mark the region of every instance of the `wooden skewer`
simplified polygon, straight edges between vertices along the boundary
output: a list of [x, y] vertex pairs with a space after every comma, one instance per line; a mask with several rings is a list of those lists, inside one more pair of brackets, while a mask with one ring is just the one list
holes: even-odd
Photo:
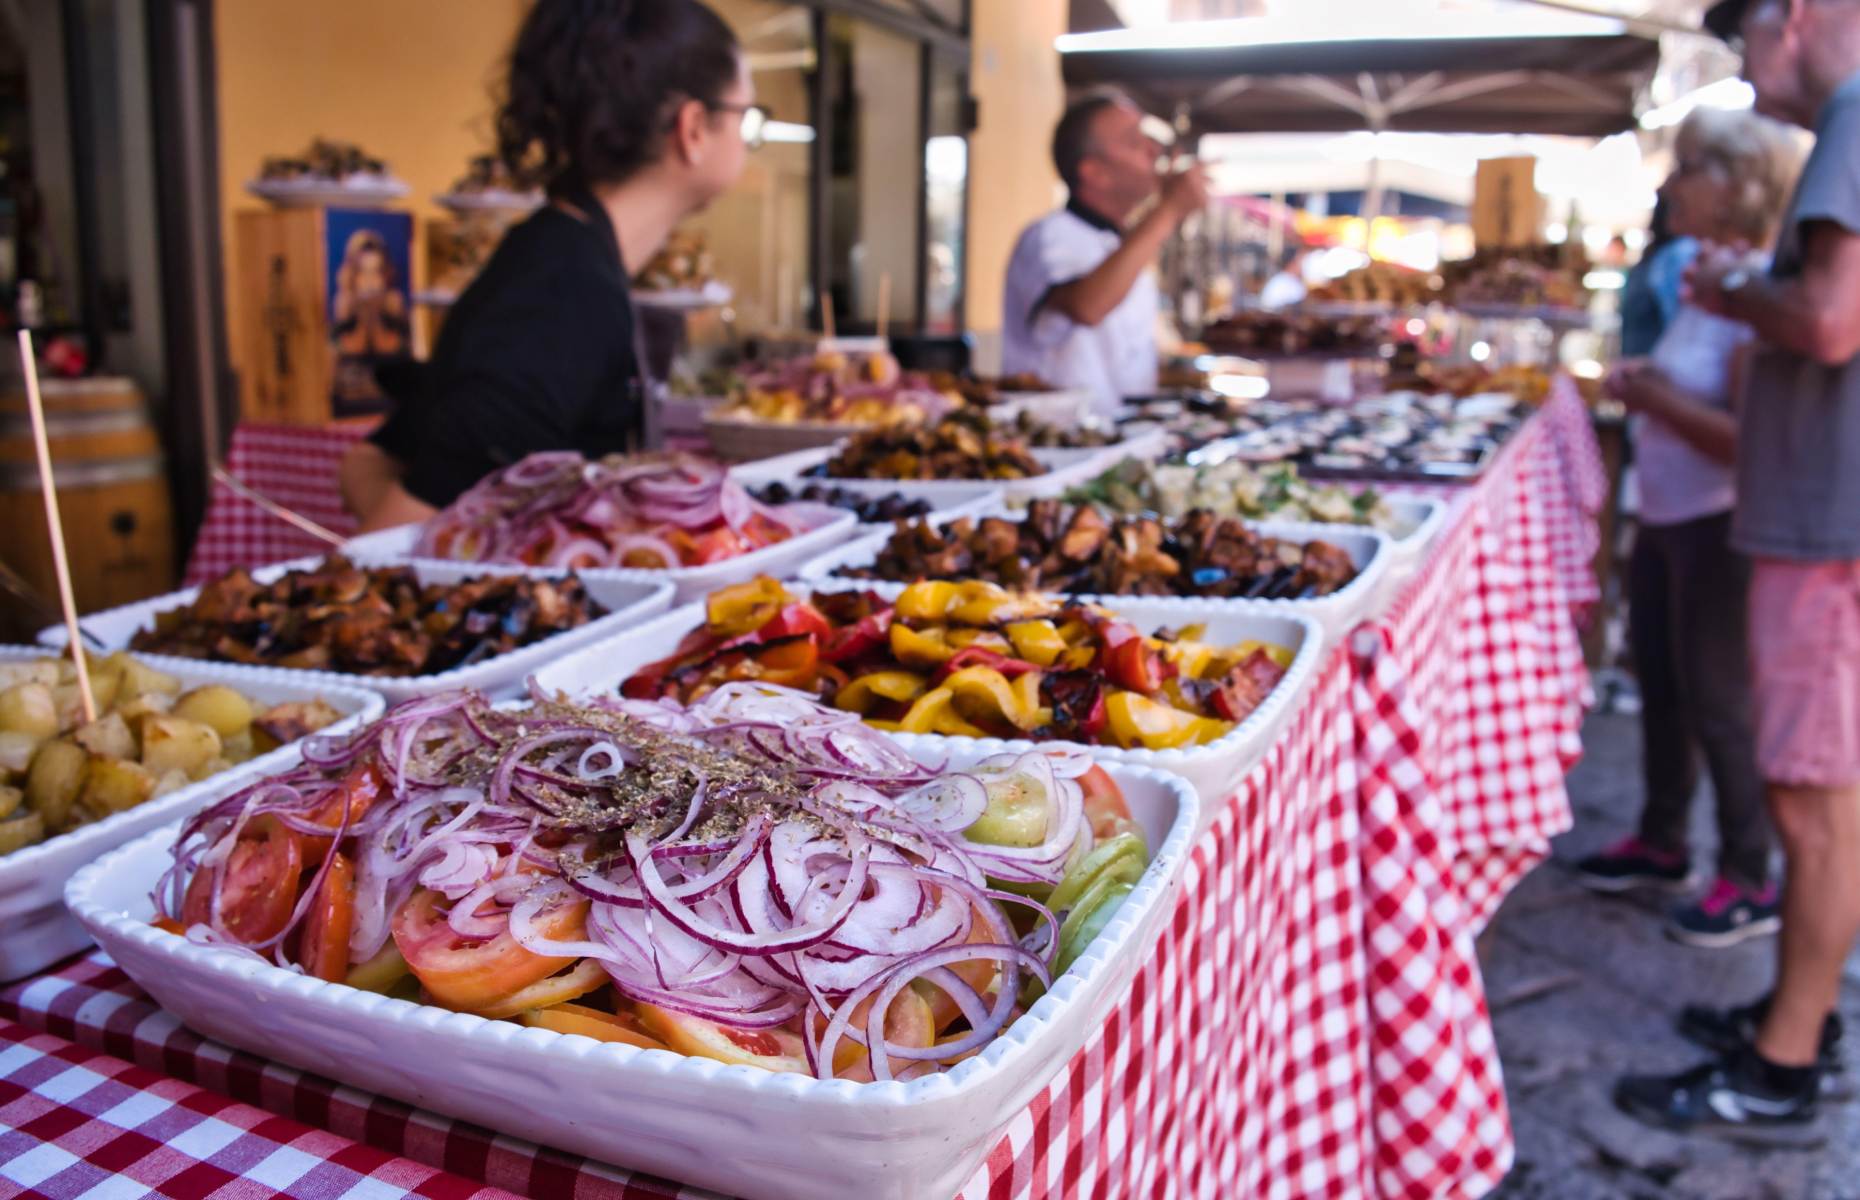
[[313, 521], [279, 504], [245, 485], [225, 469], [217, 465], [212, 468], [212, 477], [240, 497], [252, 503], [264, 511], [329, 544], [339, 547], [347, 541], [344, 537]]
[[822, 291], [821, 296], [822, 315], [824, 338], [829, 341], [833, 340], [835, 336], [834, 308], [831, 293], [827, 291]]
[[887, 332], [891, 282], [891, 277], [887, 271], [880, 275], [876, 332], [879, 342], [885, 342]]
[[68, 636], [68, 647], [74, 663], [82, 708], [86, 724], [97, 720], [97, 710], [88, 674], [87, 661], [80, 633], [53, 473], [35, 357], [29, 329], [20, 329], [18, 333], [18, 347], [25, 379], [29, 410], [48, 529], [62, 608]]

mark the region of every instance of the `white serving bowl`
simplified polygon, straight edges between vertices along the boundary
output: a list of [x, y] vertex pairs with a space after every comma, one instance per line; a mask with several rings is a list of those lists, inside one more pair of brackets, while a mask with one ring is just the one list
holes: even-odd
[[[607, 614], [576, 628], [468, 666], [422, 676], [381, 677], [322, 670], [251, 666], [233, 663], [217, 664], [239, 672], [261, 670], [300, 680], [307, 685], [362, 687], [379, 693], [391, 702], [469, 687], [497, 700], [519, 694], [526, 675], [575, 648], [603, 640], [670, 608], [674, 589], [669, 582], [653, 583], [590, 577], [584, 581], [589, 596], [609, 610]], [[137, 632], [152, 627], [158, 614], [192, 603], [201, 589], [191, 588], [83, 617], [83, 630], [109, 650], [126, 649]], [[451, 583], [486, 576], [519, 574], [516, 569], [483, 564], [420, 562], [411, 567], [422, 584]], [[309, 569], [323, 561], [317, 556], [277, 564], [251, 572], [254, 580], [267, 585], [294, 569]], [[170, 672], [203, 660], [159, 654], [142, 654], [144, 658]], [[44, 645], [61, 650], [69, 637], [63, 624], [42, 629], [37, 638]]]
[[[327, 983], [239, 954], [199, 946], [150, 925], [152, 888], [167, 866], [178, 825], [158, 830], [83, 869], [65, 891], [71, 910], [124, 971], [190, 1028], [235, 1047], [539, 1143], [730, 1194], [772, 1200], [944, 1200], [970, 1178], [1011, 1122], [1093, 1037], [1147, 955], [1175, 904], [1198, 819], [1198, 802], [1185, 783], [1159, 772], [1115, 763], [1110, 768], [1154, 850], [1149, 868], [1107, 928], [1056, 985], [982, 1053], [944, 1073], [907, 1083], [864, 1084], [777, 1073], [493, 1021]], [[985, 752], [955, 747], [955, 766], [976, 762]]]
[[[88, 934], [67, 912], [62, 900], [65, 883], [80, 866], [160, 825], [190, 814], [217, 796], [261, 774], [277, 773], [297, 764], [301, 748], [295, 742], [136, 807], [0, 857], [0, 982], [32, 974], [90, 944]], [[344, 719], [318, 735], [341, 735], [378, 716], [384, 706], [380, 695], [348, 684], [315, 684], [282, 672], [248, 668], [241, 670], [191, 661], [146, 659], [181, 679], [185, 688], [223, 682], [266, 704], [321, 698], [344, 713]], [[31, 660], [57, 653], [38, 647], [0, 646], [0, 662]]]
[[[784, 506], [782, 511], [801, 520], [807, 528], [787, 540], [714, 564], [670, 569], [596, 568], [577, 571], [585, 581], [610, 580], [643, 583], [669, 582], [673, 587], [673, 603], [680, 603], [764, 573], [781, 579], [793, 574], [802, 564], [855, 533], [858, 527], [854, 514], [830, 506], [800, 503]], [[509, 572], [544, 576], [560, 574], [562, 569], [508, 564], [462, 564], [456, 560], [425, 558], [413, 553], [421, 530], [418, 524], [408, 524], [360, 536], [345, 543], [343, 550], [361, 562], [378, 563], [407, 562], [460, 566], [496, 567]]]
[[[1316, 676], [1324, 643], [1322, 628], [1312, 617], [1288, 613], [1268, 602], [1211, 602], [1185, 599], [1125, 598], [1100, 602], [1146, 631], [1198, 623], [1207, 625], [1205, 640], [1219, 646], [1257, 640], [1293, 649], [1294, 659], [1283, 680], [1257, 709], [1222, 738], [1202, 746], [1167, 750], [1127, 749], [1066, 743], [1044, 743], [905, 734], [893, 734], [919, 754], [925, 746], [961, 751], [976, 745], [1019, 750], [1044, 745], [1083, 747], [1096, 759], [1160, 769], [1189, 780], [1201, 798], [1203, 820], [1211, 824], [1220, 804], [1279, 736]], [[610, 695], [642, 667], [668, 656], [688, 632], [705, 622], [702, 603], [678, 608], [631, 632], [552, 663], [533, 678], [540, 689], [577, 696]], [[892, 600], [908, 585], [821, 579], [787, 586], [791, 594], [804, 598], [818, 591], [872, 590]]]

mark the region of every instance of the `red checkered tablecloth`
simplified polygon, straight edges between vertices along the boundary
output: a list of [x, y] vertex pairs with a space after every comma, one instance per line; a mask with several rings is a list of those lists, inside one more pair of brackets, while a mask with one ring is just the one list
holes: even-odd
[[[225, 468], [246, 487], [340, 535], [353, 535], [358, 524], [343, 508], [338, 485], [340, 461], [349, 447], [368, 433], [369, 422], [349, 422], [328, 426], [297, 426], [243, 422], [235, 428]], [[253, 567], [328, 551], [328, 545], [215, 482], [211, 490], [207, 511], [189, 558], [184, 581], [190, 586], [206, 582], [237, 566]]]
[[[1587, 422], [1571, 420], [1562, 395], [1518, 435], [1483, 481], [1456, 494], [1453, 516], [1424, 566], [1385, 614], [1335, 650], [1286, 734], [1237, 787], [1191, 855], [1183, 893], [1159, 943], [1097, 1036], [1033, 1104], [1015, 1116], [962, 1200], [1151, 1196], [1279, 1198], [1478, 1197], [1501, 1179], [1512, 1158], [1508, 1118], [1472, 936], [1569, 817], [1562, 786], [1585, 688], [1569, 616], [1593, 597], [1583, 589], [1590, 495], [1583, 478]], [[158, 1073], [132, 1085], [153, 1119], [177, 1103], [176, 1083], [325, 1132], [343, 1152], [393, 1155], [397, 1170], [425, 1170], [535, 1196], [698, 1198], [705, 1193], [544, 1149], [233, 1051], [183, 1029], [96, 952], [0, 992], [0, 1017]], [[0, 1143], [0, 1179], [51, 1144], [76, 1157], [106, 1133], [66, 1145], [51, 1135]], [[395, 1183], [374, 1166], [317, 1194], [349, 1198], [439, 1185]], [[258, 1162], [298, 1127], [252, 1128], [235, 1139]], [[72, 1108], [63, 1090], [26, 1087], [50, 1111]], [[55, 1119], [76, 1126], [98, 1119], [81, 1110]]]

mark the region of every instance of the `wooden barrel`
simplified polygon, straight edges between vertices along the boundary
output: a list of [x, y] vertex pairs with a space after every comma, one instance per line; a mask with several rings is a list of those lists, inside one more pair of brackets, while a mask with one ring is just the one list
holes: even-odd
[[[140, 392], [129, 380], [101, 378], [75, 381], [45, 381], [47, 431], [76, 600], [81, 613], [93, 612], [172, 590], [175, 581], [171, 503], [160, 444]], [[17, 391], [0, 397], [0, 557], [55, 607], [58, 595], [25, 396]]]

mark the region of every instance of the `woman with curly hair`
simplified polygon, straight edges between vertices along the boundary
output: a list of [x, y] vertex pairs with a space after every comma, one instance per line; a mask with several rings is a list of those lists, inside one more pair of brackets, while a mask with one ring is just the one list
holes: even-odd
[[498, 153], [521, 186], [540, 186], [548, 202], [510, 231], [448, 316], [425, 377], [424, 394], [405, 404], [343, 463], [344, 496], [367, 530], [425, 519], [491, 472], [540, 450], [578, 450], [594, 456], [636, 447], [647, 397], [628, 282], [631, 271], [649, 260], [681, 220], [705, 208], [737, 179], [763, 122], [736, 39], [724, 21], [697, 0], [536, 0], [511, 52], [507, 91], [497, 119]]

